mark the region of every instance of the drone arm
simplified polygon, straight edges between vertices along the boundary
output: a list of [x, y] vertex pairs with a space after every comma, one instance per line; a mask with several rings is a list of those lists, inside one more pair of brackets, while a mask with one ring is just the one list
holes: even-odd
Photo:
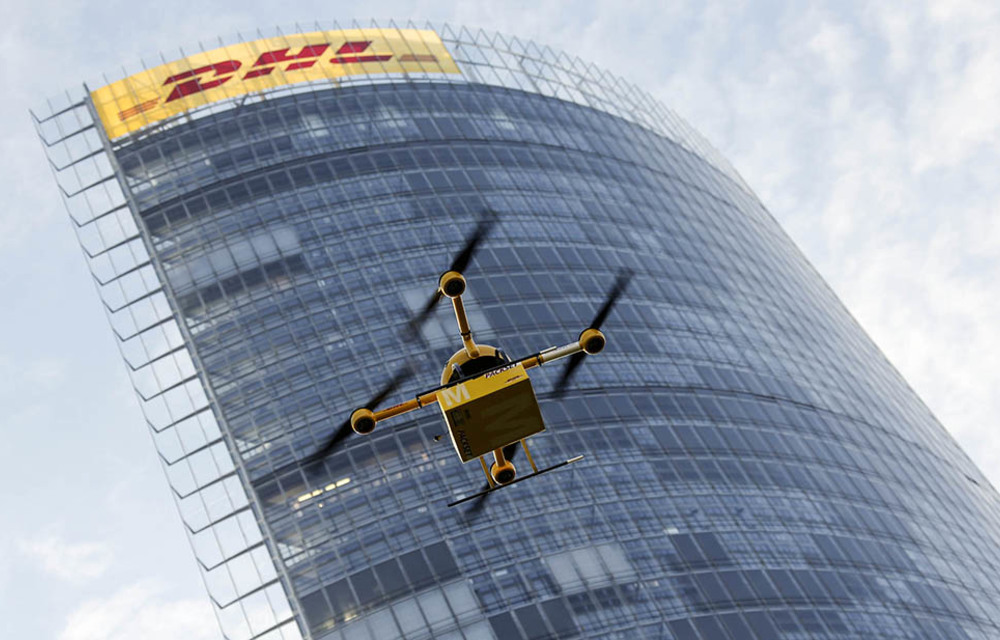
[[470, 358], [476, 358], [480, 357], [480, 352], [472, 337], [471, 330], [461, 296], [466, 290], [466, 281], [460, 272], [453, 269], [442, 274], [439, 280], [438, 291], [452, 301], [463, 345]]
[[371, 419], [377, 422], [399, 415], [413, 411], [437, 402], [437, 390], [433, 390], [401, 403], [376, 412], [372, 413]]
[[540, 353], [536, 356], [538, 360], [538, 365], [547, 363], [582, 352], [579, 342], [576, 341], [560, 347], [552, 347]]
[[470, 326], [461, 296], [451, 298], [455, 312], [463, 345], [470, 358], [476, 358], [481, 355], [478, 347], [473, 340]]
[[527, 369], [549, 363], [562, 358], [575, 355], [584, 352], [592, 356], [605, 348], [606, 340], [602, 332], [596, 329], [588, 328], [583, 331], [577, 340], [559, 347], [552, 347], [532, 356], [527, 357], [518, 362]]

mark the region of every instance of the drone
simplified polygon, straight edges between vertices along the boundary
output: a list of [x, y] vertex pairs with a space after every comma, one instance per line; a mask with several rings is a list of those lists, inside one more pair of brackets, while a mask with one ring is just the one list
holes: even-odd
[[[527, 372], [536, 367], [566, 358], [567, 364], [554, 387], [554, 396], [560, 396], [574, 373], [586, 356], [600, 353], [606, 345], [606, 339], [600, 328], [631, 278], [631, 271], [620, 272], [605, 301], [588, 327], [574, 341], [514, 360], [499, 348], [474, 341], [463, 299], [468, 285], [463, 273], [496, 220], [495, 215], [484, 215], [476, 229], [442, 275], [430, 300], [407, 327], [414, 333], [428, 319], [441, 299], [448, 298], [454, 310], [462, 346], [444, 365], [439, 385], [391, 407], [377, 410], [382, 401], [402, 385], [413, 371], [409, 366], [403, 368], [365, 405], [354, 410], [348, 419], [335, 430], [325, 445], [303, 460], [303, 467], [319, 462], [334, 452], [350, 434], [369, 435], [383, 421], [435, 404], [439, 406], [454, 450], [463, 464], [478, 460], [486, 477], [486, 484], [481, 491], [449, 503], [450, 507], [478, 498], [480, 507], [484, 498], [494, 491], [582, 460], [580, 455], [542, 469], [537, 466], [526, 439], [545, 430], [539, 404]], [[512, 461], [520, 447], [524, 451], [532, 473], [520, 476]]]

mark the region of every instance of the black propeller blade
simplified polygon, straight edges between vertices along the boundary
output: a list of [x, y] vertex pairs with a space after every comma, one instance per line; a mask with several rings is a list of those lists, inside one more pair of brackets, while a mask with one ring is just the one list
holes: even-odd
[[619, 273], [606, 301], [596, 315], [589, 328], [600, 329], [609, 314], [610, 311], [616, 303], [618, 299], [624, 291], [632, 277], [633, 273], [630, 269], [623, 269]]
[[[634, 273], [629, 269], [623, 269], [618, 276], [604, 303], [595, 316], [589, 327], [593, 329], [599, 329], [607, 318], [611, 310], [625, 290]], [[586, 358], [585, 352], [579, 352], [570, 357], [560, 377], [556, 382], [553, 388], [553, 396], [558, 398], [563, 394], [575, 371]]]
[[[349, 418], [338, 426], [329, 439], [322, 447], [302, 460], [300, 464], [309, 472], [316, 468], [316, 464], [324, 459], [334, 452], [343, 441], [353, 433]], [[363, 407], [373, 411], [387, 397], [397, 389], [413, 374], [412, 366], [406, 365]]]
[[[491, 229], [496, 222], [496, 213], [490, 210], [485, 210], [475, 230], [466, 240], [464, 247], [454, 258], [447, 271], [463, 273], [467, 268], [478, 247], [488, 234]], [[432, 313], [435, 307], [442, 297], [441, 290], [436, 290], [422, 310], [410, 322], [411, 329], [415, 329], [422, 325]]]
[[490, 210], [485, 210], [482, 215], [476, 229], [471, 236], [467, 239], [466, 244], [461, 251], [455, 257], [449, 268], [450, 271], [455, 271], [461, 273], [466, 270], [480, 242], [486, 237], [493, 226], [496, 222], [496, 213]]

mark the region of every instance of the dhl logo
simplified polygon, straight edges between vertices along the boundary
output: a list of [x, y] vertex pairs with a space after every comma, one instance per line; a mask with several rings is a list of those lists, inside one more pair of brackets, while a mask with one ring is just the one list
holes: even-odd
[[417, 30], [349, 30], [334, 32], [322, 32], [266, 39], [218, 49], [154, 68], [94, 91], [92, 98], [109, 136], [113, 138], [197, 106], [240, 95], [283, 85], [352, 75], [419, 72], [460, 73], [436, 32]]

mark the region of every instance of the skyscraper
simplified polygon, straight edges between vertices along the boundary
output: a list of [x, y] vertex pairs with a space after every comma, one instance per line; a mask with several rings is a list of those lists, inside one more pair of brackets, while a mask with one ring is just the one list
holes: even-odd
[[[230, 45], [148, 70], [53, 106], [38, 122], [136, 386], [227, 638], [439, 638], [990, 638], [998, 635], [998, 495], [876, 349], [730, 166], [679, 119], [637, 90], [583, 63], [511, 38], [444, 28], [326, 30]], [[583, 366], [562, 398], [547, 394], [556, 375], [540, 370], [534, 377], [548, 431], [533, 440], [537, 457], [552, 462], [583, 454], [579, 464], [496, 493], [479, 510], [445, 505], [483, 484], [478, 465], [461, 465], [441, 441], [441, 419], [430, 410], [384, 424], [370, 438], [352, 437], [311, 475], [298, 464], [408, 362], [418, 369], [407, 392], [431, 387], [458, 343], [446, 309], [414, 338], [401, 332], [485, 209], [499, 218], [468, 271], [470, 316], [477, 338], [518, 355], [566, 342], [586, 325], [620, 268], [636, 274], [606, 327], [609, 349]]]

